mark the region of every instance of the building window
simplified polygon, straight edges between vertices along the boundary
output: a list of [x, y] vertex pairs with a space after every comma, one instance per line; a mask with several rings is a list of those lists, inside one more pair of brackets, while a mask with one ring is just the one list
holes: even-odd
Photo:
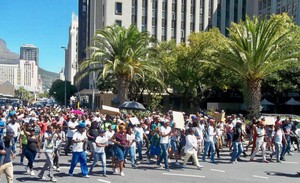
[[115, 20], [115, 24], [119, 25], [121, 28], [122, 24], [122, 21], [120, 20]]
[[120, 2], [116, 2], [115, 5], [115, 14], [118, 15], [122, 15], [122, 3]]

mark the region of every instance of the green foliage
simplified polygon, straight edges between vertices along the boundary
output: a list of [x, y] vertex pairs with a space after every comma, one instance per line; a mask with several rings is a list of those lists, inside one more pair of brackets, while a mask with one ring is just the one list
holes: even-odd
[[17, 90], [16, 91], [16, 96], [17, 96], [22, 99], [24, 99], [28, 101], [32, 101], [34, 98], [33, 94], [32, 94], [23, 87], [21, 87]]
[[67, 104], [69, 104], [69, 100], [71, 96], [75, 94], [77, 92], [77, 88], [73, 85], [71, 85], [71, 82], [67, 81], [66, 82], [62, 80], [58, 79], [53, 82], [49, 91], [49, 95], [55, 98], [55, 100], [62, 104], [64, 104], [65, 98], [65, 82], [66, 84], [66, 94]]
[[150, 107], [151, 111], [155, 111], [159, 110], [161, 111], [163, 107], [163, 106], [160, 105], [161, 101], [163, 98], [161, 95], [156, 94], [152, 94], [151, 96], [151, 100]]

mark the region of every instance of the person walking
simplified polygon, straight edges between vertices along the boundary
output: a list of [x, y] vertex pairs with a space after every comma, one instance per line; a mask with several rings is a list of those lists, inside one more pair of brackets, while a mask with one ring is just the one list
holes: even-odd
[[215, 158], [214, 160], [215, 152], [215, 136], [216, 134], [214, 124], [215, 126], [215, 121], [214, 119], [210, 119], [209, 122], [209, 126], [207, 128], [205, 142], [205, 147], [204, 152], [202, 156], [202, 161], [206, 161], [205, 160], [206, 155], [210, 149], [211, 152], [211, 157], [210, 159], [211, 163], [215, 163]]
[[162, 160], [164, 160], [165, 170], [170, 171], [168, 159], [168, 158], [169, 140], [171, 132], [171, 127], [169, 125], [169, 120], [165, 119], [164, 123], [163, 124], [160, 129], [160, 136], [161, 136], [160, 140], [161, 154], [159, 160], [157, 162], [157, 166], [160, 167], [161, 167], [160, 163], [161, 165]]
[[28, 164], [25, 168], [26, 172], [30, 173], [30, 175], [35, 176], [35, 174], [33, 170], [33, 164], [36, 157], [36, 154], [39, 153], [39, 154], [41, 153], [40, 148], [40, 141], [39, 137], [35, 135], [35, 131], [34, 128], [25, 126], [24, 129], [26, 130], [24, 131], [27, 138], [27, 140], [28, 144], [26, 149], [25, 150], [25, 156], [28, 160]]
[[93, 169], [99, 160], [100, 158], [102, 162], [103, 176], [106, 177], [107, 177], [106, 172], [106, 160], [105, 147], [108, 146], [108, 140], [105, 135], [105, 130], [100, 129], [99, 131], [99, 135], [96, 137], [95, 142], [94, 159], [94, 160], [89, 171], [89, 174], [92, 175], [93, 173]]
[[186, 142], [184, 150], [185, 154], [185, 157], [184, 162], [182, 167], [185, 168], [188, 160], [192, 155], [193, 161], [197, 167], [197, 169], [200, 169], [204, 167], [199, 164], [199, 163], [197, 155], [198, 148], [200, 144], [198, 140], [194, 134], [195, 133], [193, 129], [191, 128], [189, 128], [188, 131], [188, 135], [186, 137]]
[[53, 132], [53, 127], [51, 126], [47, 126], [47, 130], [44, 134], [44, 140], [43, 151], [46, 157], [46, 161], [42, 169], [38, 175], [38, 177], [44, 180], [46, 180], [46, 178], [44, 177], [44, 173], [47, 169], [49, 172], [48, 176], [50, 177], [50, 181], [54, 182], [58, 181], [54, 178], [53, 172], [52, 174], [53, 158], [54, 149]]
[[64, 142], [66, 141], [66, 137], [65, 133], [62, 129], [61, 130], [62, 126], [58, 125], [53, 136], [54, 146], [54, 152], [53, 165], [53, 169], [54, 169], [58, 172], [60, 171], [60, 167], [59, 162], [61, 150], [62, 142]]
[[125, 148], [127, 144], [126, 135], [126, 130], [124, 125], [120, 125], [119, 127], [119, 131], [115, 133], [111, 139], [112, 142], [114, 142], [114, 151], [116, 159], [116, 162], [113, 169], [115, 174], [119, 173], [118, 172], [117, 168], [119, 165], [120, 170], [120, 174], [121, 176], [125, 176], [124, 171], [123, 173], [124, 165], [124, 154]]
[[84, 177], [88, 178], [88, 170], [87, 163], [86, 152], [84, 148], [84, 143], [88, 142], [87, 141], [87, 137], [85, 131], [86, 126], [85, 123], [81, 122], [80, 122], [78, 126], [78, 130], [74, 133], [72, 141], [73, 145], [72, 152], [72, 156], [71, 165], [69, 171], [69, 175], [73, 177], [73, 173], [74, 169], [78, 162], [80, 162], [81, 171], [83, 176]]
[[76, 117], [73, 115], [71, 115], [71, 119], [67, 124], [68, 129], [67, 131], [66, 138], [67, 136], [67, 141], [65, 147], [65, 154], [67, 157], [69, 150], [69, 149], [72, 144], [73, 136], [77, 129], [76, 127], [78, 126], [78, 122], [76, 121]]
[[132, 126], [129, 126], [127, 129], [126, 139], [128, 144], [127, 145], [125, 148], [124, 156], [125, 160], [129, 152], [131, 162], [131, 166], [134, 168], [136, 168], [136, 160], [135, 156], [136, 148], [135, 135], [134, 130]]
[[15, 157], [15, 155], [12, 150], [12, 143], [11, 143], [14, 136], [14, 130], [10, 128], [7, 128], [6, 135], [5, 137], [1, 138], [0, 139], [0, 178], [4, 172], [6, 176], [7, 183], [13, 183], [13, 168], [12, 159], [16, 158]]
[[268, 161], [266, 159], [266, 143], [264, 139], [265, 139], [266, 135], [265, 125], [263, 121], [261, 121], [256, 128], [257, 136], [256, 143], [256, 147], [254, 151], [251, 156], [250, 161], [253, 161], [255, 156], [261, 147], [262, 153], [262, 161], [266, 163], [268, 163]]
[[277, 162], [279, 163], [281, 162], [280, 158], [282, 147], [282, 142], [286, 143], [286, 141], [284, 133], [282, 129], [281, 128], [282, 123], [279, 121], [275, 123], [275, 134], [273, 138], [273, 140], [275, 147], [275, 152], [273, 152], [270, 156], [271, 160], [271, 162], [274, 155], [276, 156], [276, 158]]
[[231, 163], [237, 163], [238, 161], [238, 159], [243, 151], [242, 140], [243, 132], [241, 127], [243, 122], [242, 121], [238, 119], [236, 122], [236, 126], [233, 129], [233, 138], [232, 142], [233, 146], [233, 150], [231, 158]]

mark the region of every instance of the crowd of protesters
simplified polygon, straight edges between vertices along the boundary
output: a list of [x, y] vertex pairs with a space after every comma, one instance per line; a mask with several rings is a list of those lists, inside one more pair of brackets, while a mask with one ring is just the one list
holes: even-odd
[[[278, 118], [273, 124], [266, 124], [264, 118], [254, 119], [249, 124], [245, 123], [243, 116], [230, 115], [221, 120], [217, 120], [213, 117], [205, 114], [199, 113], [189, 116], [184, 115], [184, 128], [179, 129], [174, 121], [171, 110], [165, 114], [154, 112], [139, 118], [139, 122], [133, 124], [130, 119], [134, 116], [124, 113], [117, 115], [107, 115], [100, 112], [91, 112], [87, 110], [76, 110], [46, 107], [40, 108], [0, 109], [0, 176], [4, 171], [8, 183], [13, 183], [13, 166], [12, 161], [18, 153], [20, 157], [20, 166], [24, 166], [25, 171], [32, 176], [36, 175], [34, 166], [36, 157], [43, 153], [46, 158], [43, 168], [37, 175], [40, 179], [46, 180], [45, 171], [52, 182], [56, 182], [53, 171], [60, 172], [60, 155], [68, 156], [72, 152], [70, 168], [68, 174], [73, 177], [74, 169], [79, 161], [82, 175], [86, 177], [94, 174], [95, 165], [101, 160], [102, 170], [102, 175], [107, 177], [107, 162], [110, 162], [114, 173], [125, 177], [124, 167], [129, 161], [132, 168], [137, 168], [140, 163], [155, 164], [160, 168], [163, 161], [165, 170], [170, 171], [171, 160], [177, 167], [186, 168], [189, 161], [199, 169], [203, 168], [198, 159], [205, 161], [208, 156], [211, 163], [217, 163], [221, 158], [221, 153], [226, 146], [229, 150], [227, 154], [231, 156], [230, 162], [234, 164], [244, 160], [240, 155], [250, 156], [250, 161], [254, 161], [259, 150], [262, 151], [262, 161], [266, 163], [274, 160], [278, 162], [284, 161], [287, 154], [292, 156], [292, 149], [299, 151], [299, 137], [296, 133], [297, 125], [292, 123], [292, 118], [283, 119]], [[29, 163], [24, 164], [25, 157]], [[248, 144], [244, 144], [247, 139]], [[88, 162], [92, 163], [89, 167]], [[250, 146], [251, 150], [247, 152]]]

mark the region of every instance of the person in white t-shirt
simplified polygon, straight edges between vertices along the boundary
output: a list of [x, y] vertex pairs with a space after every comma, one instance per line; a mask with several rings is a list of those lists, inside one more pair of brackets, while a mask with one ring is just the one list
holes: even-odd
[[254, 151], [251, 156], [250, 161], [253, 161], [256, 154], [259, 150], [261, 147], [262, 151], [262, 158], [263, 162], [268, 163], [268, 161], [266, 159], [266, 153], [265, 155], [266, 149], [266, 142], [264, 141], [265, 135], [266, 137], [265, 125], [263, 121], [261, 121], [257, 128], [257, 132], [256, 147]]
[[131, 165], [134, 169], [136, 167], [135, 163], [136, 159], [135, 157], [136, 145], [136, 137], [132, 126], [129, 126], [127, 129], [126, 139], [128, 143], [126, 147], [125, 148], [124, 156], [125, 160], [129, 152], [131, 161]]
[[162, 153], [159, 160], [157, 161], [157, 165], [158, 167], [162, 166], [160, 164], [164, 159], [165, 168], [167, 171], [171, 171], [170, 170], [168, 163], [168, 158], [169, 140], [171, 132], [171, 127], [169, 125], [170, 121], [166, 119], [164, 122], [163, 126], [161, 126], [160, 131], [160, 137], [161, 135], [160, 144]]
[[73, 142], [71, 166], [69, 170], [69, 175], [72, 176], [73, 176], [73, 171], [78, 162], [80, 162], [80, 163], [82, 174], [85, 177], [89, 177], [88, 174], [87, 160], [86, 156], [86, 152], [84, 149], [84, 143], [88, 142], [87, 141], [87, 137], [85, 131], [86, 126], [85, 123], [81, 122], [80, 122], [78, 126], [78, 131], [75, 132], [73, 136], [72, 142]]
[[77, 123], [76, 118], [73, 114], [71, 117], [71, 120], [67, 123], [68, 127], [67, 134], [66, 133], [67, 141], [65, 147], [65, 154], [67, 157], [69, 149], [72, 143], [73, 136], [77, 129], [76, 127], [78, 126], [78, 121]]
[[186, 166], [186, 164], [189, 158], [192, 156], [193, 160], [194, 161], [197, 167], [197, 169], [201, 169], [203, 166], [200, 165], [198, 159], [197, 154], [198, 148], [200, 144], [200, 143], [194, 134], [194, 130], [191, 128], [189, 128], [188, 131], [188, 135], [186, 137], [186, 142], [184, 150], [185, 154], [185, 157], [184, 162], [182, 167], [185, 168]]
[[98, 135], [95, 141], [96, 145], [94, 156], [94, 160], [89, 171], [90, 176], [92, 173], [93, 175], [93, 169], [95, 165], [96, 165], [100, 158], [102, 162], [103, 176], [106, 177], [107, 177], [106, 172], [106, 158], [105, 147], [108, 146], [108, 140], [105, 134], [106, 131], [101, 129], [100, 131], [99, 129], [99, 137]]
[[18, 138], [20, 131], [20, 125], [17, 121], [17, 119], [16, 115], [12, 115], [14, 116], [11, 116], [11, 120], [8, 125], [8, 127], [10, 127], [14, 132], [14, 136], [12, 140], [12, 149], [13, 153], [16, 153], [16, 147]]

